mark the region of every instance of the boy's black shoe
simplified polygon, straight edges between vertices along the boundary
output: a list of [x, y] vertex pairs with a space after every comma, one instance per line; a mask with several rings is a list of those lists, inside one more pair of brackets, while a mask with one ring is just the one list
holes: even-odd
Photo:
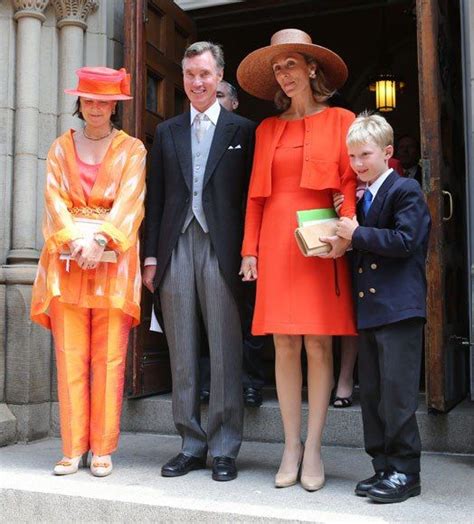
[[161, 475], [164, 477], [176, 477], [185, 475], [191, 471], [199, 469], [204, 469], [206, 466], [206, 457], [196, 457], [180, 453], [167, 462], [161, 469]]
[[373, 476], [367, 479], [361, 481], [357, 483], [355, 490], [355, 494], [359, 496], [366, 497], [369, 490], [371, 488], [383, 478], [386, 472], [382, 471], [377, 471]]
[[413, 496], [420, 495], [421, 491], [420, 476], [418, 473], [414, 474], [406, 474], [393, 470], [393, 471], [386, 473], [383, 479], [381, 480], [368, 490], [367, 495], [373, 501], [381, 503], [393, 503], [402, 502]]

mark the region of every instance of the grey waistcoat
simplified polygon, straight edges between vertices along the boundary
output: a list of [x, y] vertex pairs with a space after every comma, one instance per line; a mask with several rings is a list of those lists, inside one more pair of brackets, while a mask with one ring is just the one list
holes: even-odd
[[208, 233], [208, 227], [202, 204], [202, 199], [204, 175], [211, 145], [214, 136], [215, 126], [211, 123], [208, 129], [200, 142], [197, 141], [193, 126], [191, 128], [192, 164], [193, 175], [192, 178], [192, 198], [181, 233], [184, 233], [194, 217], [198, 222], [205, 233]]

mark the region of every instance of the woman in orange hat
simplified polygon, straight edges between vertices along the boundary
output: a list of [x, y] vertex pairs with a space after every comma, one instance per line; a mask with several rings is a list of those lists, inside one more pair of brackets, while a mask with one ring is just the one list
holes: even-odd
[[[310, 35], [296, 29], [285, 29], [274, 34], [270, 45], [250, 53], [239, 65], [237, 77], [242, 88], [259, 99], [274, 100], [282, 114], [264, 120], [257, 129], [254, 162], [249, 189], [243, 247], [241, 272], [244, 280], [257, 280], [257, 295], [252, 330], [254, 335], [273, 334], [275, 347], [275, 367], [276, 383], [285, 436], [285, 447], [280, 467], [275, 479], [276, 487], [286, 487], [297, 483], [301, 464], [301, 485], [310, 492], [320, 489], [325, 483], [324, 469], [321, 457], [321, 442], [333, 381], [332, 335], [356, 335], [348, 264], [343, 255], [349, 243], [336, 237], [331, 239], [331, 251], [327, 256], [305, 258], [299, 250], [293, 234], [297, 226], [296, 211], [333, 208], [333, 193], [340, 192], [345, 196], [339, 214], [353, 218], [356, 210], [356, 176], [350, 167], [345, 144], [346, 131], [355, 117], [347, 110], [329, 107], [327, 100], [347, 79], [347, 67], [338, 55], [326, 48], [313, 44]], [[305, 444], [301, 444], [301, 398], [302, 380], [301, 353], [303, 341], [308, 361], [308, 426]]]
[[61, 432], [64, 458], [55, 465], [54, 473], [62, 476], [78, 471], [81, 455], [86, 466], [88, 450], [92, 450], [91, 472], [96, 476], [106, 476], [112, 472], [111, 454], [117, 449], [124, 380], [124, 372], [129, 330], [140, 322], [140, 304], [141, 282], [138, 237], [138, 230], [144, 214], [145, 164], [146, 151], [141, 141], [115, 128], [112, 122], [118, 101], [130, 99], [130, 78], [124, 69], [116, 70], [103, 67], [84, 67], [77, 71], [78, 87], [65, 92], [78, 97], [77, 113], [86, 123], [81, 131], [68, 130], [54, 142], [48, 153], [45, 192], [45, 208], [43, 226], [44, 244], [33, 289], [31, 319], [52, 331], [55, 345], [58, 381]]

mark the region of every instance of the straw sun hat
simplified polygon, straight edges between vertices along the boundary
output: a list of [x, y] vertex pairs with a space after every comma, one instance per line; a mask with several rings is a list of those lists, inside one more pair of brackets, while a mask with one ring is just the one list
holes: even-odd
[[346, 81], [348, 74], [347, 66], [340, 56], [326, 48], [312, 43], [310, 35], [298, 29], [284, 29], [277, 32], [272, 36], [270, 45], [253, 51], [243, 59], [237, 70], [237, 78], [241, 88], [250, 94], [262, 99], [273, 100], [279, 86], [275, 78], [272, 67], [272, 61], [277, 55], [287, 52], [297, 52], [313, 57], [325, 75], [329, 87], [335, 89], [341, 87]]

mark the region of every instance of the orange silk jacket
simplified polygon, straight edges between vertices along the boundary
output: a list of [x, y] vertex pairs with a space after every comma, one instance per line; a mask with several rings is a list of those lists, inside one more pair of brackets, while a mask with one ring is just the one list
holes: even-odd
[[[32, 296], [31, 319], [50, 330], [51, 325], [48, 310], [51, 299], [58, 296], [62, 302], [88, 308], [116, 308], [133, 317], [133, 326], [140, 322], [141, 281], [138, 230], [144, 215], [145, 177], [146, 150], [141, 141], [121, 131], [114, 137], [100, 168], [89, 198], [85, 197], [81, 184], [73, 139], [74, 130], [69, 130], [54, 142], [48, 153], [45, 192], [45, 206], [43, 224], [43, 234], [45, 242], [40, 258]], [[109, 240], [107, 246], [118, 253], [117, 263], [100, 263], [96, 269], [82, 270], [74, 261], [67, 272], [66, 263], [58, 258], [64, 245], [81, 235], [74, 223], [72, 212], [84, 207], [93, 208], [104, 208], [108, 210], [100, 230]]]

